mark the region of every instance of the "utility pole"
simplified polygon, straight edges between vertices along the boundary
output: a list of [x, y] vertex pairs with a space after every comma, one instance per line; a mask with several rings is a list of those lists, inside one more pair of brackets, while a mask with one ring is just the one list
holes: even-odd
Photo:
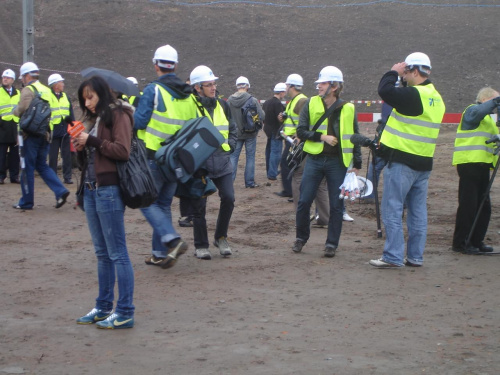
[[29, 61], [34, 63], [34, 0], [23, 0], [23, 63]]

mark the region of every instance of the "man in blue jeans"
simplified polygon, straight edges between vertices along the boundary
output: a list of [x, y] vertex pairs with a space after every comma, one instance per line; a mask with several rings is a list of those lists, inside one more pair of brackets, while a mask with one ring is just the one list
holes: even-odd
[[174, 228], [172, 222], [171, 204], [177, 187], [177, 182], [167, 181], [163, 178], [155, 161], [155, 154], [165, 139], [175, 133], [186, 121], [197, 117], [197, 107], [194, 100], [191, 87], [176, 76], [175, 71], [178, 61], [177, 51], [168, 44], [157, 49], [153, 57], [154, 68], [158, 79], [146, 86], [134, 116], [134, 129], [138, 130], [138, 136], [144, 141], [150, 168], [153, 174], [158, 192], [158, 198], [150, 207], [140, 209], [153, 229], [152, 246], [152, 254], [146, 257], [145, 264], [159, 266], [165, 269], [174, 266], [179, 256], [185, 253], [188, 247]]
[[238, 162], [243, 146], [245, 146], [246, 157], [246, 161], [244, 177], [246, 188], [255, 188], [259, 186], [255, 181], [255, 158], [258, 130], [251, 133], [244, 132], [244, 125], [246, 120], [243, 116], [242, 108], [250, 97], [257, 109], [260, 119], [264, 119], [265, 115], [257, 99], [248, 93], [250, 86], [249, 80], [241, 75], [236, 81], [237, 92], [230, 96], [227, 102], [231, 110], [231, 115], [237, 125], [237, 133], [238, 137], [235, 151], [230, 156], [233, 168], [233, 172], [232, 176], [234, 181], [236, 177]]
[[[55, 194], [56, 202], [55, 208], [60, 208], [65, 204], [70, 192], [66, 189], [52, 169], [47, 165], [47, 157], [49, 150], [50, 129], [46, 136], [41, 136], [30, 134], [23, 132], [23, 148], [25, 164], [25, 174], [21, 174], [21, 184], [22, 196], [18, 203], [13, 206], [15, 209], [26, 210], [32, 210], [34, 205], [34, 172], [36, 170], [47, 185]], [[21, 96], [18, 105], [14, 111], [14, 116], [21, 117], [35, 97], [35, 91], [38, 91], [42, 97], [50, 103], [51, 99], [51, 90], [39, 82], [39, 70], [36, 64], [28, 62], [21, 66], [20, 71], [20, 75], [24, 88], [21, 92]]]
[[[381, 155], [388, 163], [384, 170], [384, 185], [382, 203], [382, 218], [386, 233], [386, 240], [382, 258], [370, 260], [370, 265], [379, 268], [396, 268], [405, 266], [418, 267], [422, 266], [427, 232], [427, 198], [428, 182], [432, 168], [436, 142], [445, 110], [445, 106], [440, 94], [428, 78], [431, 72], [430, 58], [425, 54], [418, 51], [407, 56], [404, 62], [394, 64], [391, 70], [382, 77], [378, 89], [380, 97], [393, 108], [380, 140]], [[402, 220], [403, 208], [406, 203], [407, 210], [407, 221], [408, 233], [407, 250], [405, 259], [405, 244]], [[394, 87], [398, 77], [402, 78], [403, 87]]]

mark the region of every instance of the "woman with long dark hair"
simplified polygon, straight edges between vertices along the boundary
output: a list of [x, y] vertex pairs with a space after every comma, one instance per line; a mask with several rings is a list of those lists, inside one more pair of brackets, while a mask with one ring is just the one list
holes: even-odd
[[[83, 114], [86, 130], [72, 140], [83, 167], [81, 183], [84, 184], [84, 196], [83, 201], [89, 229], [97, 256], [99, 292], [95, 306], [89, 313], [76, 320], [78, 324], [96, 324], [98, 328], [116, 329], [121, 328], [132, 328], [134, 324], [134, 309], [133, 301], [134, 279], [133, 269], [128, 254], [125, 235], [124, 218], [125, 206], [121, 197], [116, 161], [125, 161], [129, 158], [133, 127], [133, 109], [129, 104], [115, 98], [108, 85], [102, 78], [94, 76], [84, 81], [78, 89], [79, 104]], [[113, 309], [115, 278], [117, 279], [119, 296], [114, 314]]]

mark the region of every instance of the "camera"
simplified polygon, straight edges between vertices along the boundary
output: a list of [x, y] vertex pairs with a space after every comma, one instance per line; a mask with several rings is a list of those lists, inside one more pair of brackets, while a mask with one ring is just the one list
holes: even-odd
[[283, 120], [285, 120], [289, 117], [288, 116], [285, 111], [284, 111], [280, 113], [282, 117]]

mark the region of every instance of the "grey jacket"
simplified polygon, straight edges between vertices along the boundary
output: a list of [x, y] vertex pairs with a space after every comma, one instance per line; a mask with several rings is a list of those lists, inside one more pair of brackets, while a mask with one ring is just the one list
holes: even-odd
[[[242, 131], [244, 124], [245, 118], [244, 120], [243, 115], [241, 109], [245, 103], [252, 95], [247, 92], [236, 92], [228, 98], [227, 102], [230, 108], [232, 117], [236, 123], [237, 127], [237, 136], [238, 140], [242, 140], [254, 138], [258, 136], [258, 131], [254, 133], [245, 133]], [[260, 117], [263, 121], [265, 117], [265, 113], [262, 108], [258, 100], [254, 96], [253, 99], [255, 103]]]

